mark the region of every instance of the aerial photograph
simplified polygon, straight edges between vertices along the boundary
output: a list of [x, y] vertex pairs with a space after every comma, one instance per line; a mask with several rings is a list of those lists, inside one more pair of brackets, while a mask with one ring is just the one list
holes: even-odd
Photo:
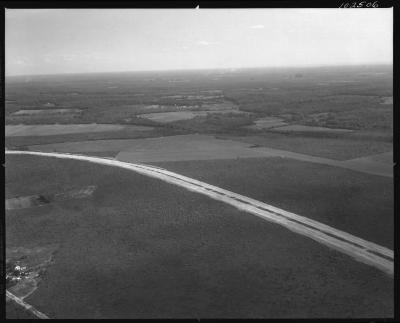
[[7, 319], [246, 319], [394, 319], [394, 311], [393, 46], [393, 8], [380, 7], [373, 1], [370, 8], [144, 8], [5, 8], [5, 93], [3, 109], [5, 124], [5, 261], [5, 314]]

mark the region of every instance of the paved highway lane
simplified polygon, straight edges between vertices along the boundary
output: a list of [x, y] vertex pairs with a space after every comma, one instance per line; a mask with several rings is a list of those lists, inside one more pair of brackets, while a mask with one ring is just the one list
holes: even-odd
[[[286, 213], [285, 224], [252, 216], [248, 211], [223, 201], [228, 197], [239, 203], [243, 197], [226, 195], [222, 199], [210, 199], [206, 192], [222, 194], [217, 189], [205, 184], [195, 193], [188, 190], [186, 185], [200, 186], [195, 181], [169, 173], [161, 169], [137, 165], [141, 171], [128, 171], [128, 164], [125, 169], [104, 166], [116, 161], [102, 159], [103, 166], [85, 162], [87, 157], [68, 155], [58, 159], [41, 156], [9, 155], [13, 162], [6, 166], [6, 170], [17, 166], [27, 158], [37, 166], [30, 171], [32, 177], [61, 182], [57, 185], [71, 185], [72, 178], [81, 184], [97, 186], [92, 202], [80, 201], [73, 205], [63, 201], [41, 211], [19, 210], [7, 212], [7, 247], [58, 242], [61, 246], [38, 289], [25, 300], [47, 316], [60, 318], [243, 317], [393, 317], [393, 280], [388, 273], [355, 260], [347, 255], [325, 246], [302, 234], [298, 234], [286, 229], [287, 223], [297, 219], [303, 226], [307, 220]], [[28, 185], [30, 181], [15, 171], [5, 177], [14, 185], [19, 180]], [[368, 243], [380, 256], [391, 256], [390, 250]], [[269, 207], [268, 213], [279, 211], [283, 219], [284, 212]], [[168, 181], [171, 176], [179, 185]], [[141, 175], [149, 172], [153, 173], [151, 177]], [[40, 172], [47, 172], [47, 178]]]

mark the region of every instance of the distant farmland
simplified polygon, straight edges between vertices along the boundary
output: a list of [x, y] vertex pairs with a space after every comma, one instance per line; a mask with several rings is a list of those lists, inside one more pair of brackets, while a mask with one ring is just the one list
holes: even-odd
[[393, 188], [393, 81], [392, 65], [337, 67], [148, 72], [7, 77], [5, 113], [6, 178], [6, 287], [9, 294], [6, 309], [8, 318], [41, 317], [33, 309], [50, 318], [346, 318], [393, 318], [394, 193]]

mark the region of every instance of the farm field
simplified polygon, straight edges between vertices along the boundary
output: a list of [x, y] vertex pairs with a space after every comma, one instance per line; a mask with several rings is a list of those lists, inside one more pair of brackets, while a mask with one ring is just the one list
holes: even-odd
[[[290, 151], [307, 155], [332, 159], [335, 160], [344, 160], [364, 157], [368, 158], [368, 156], [383, 153], [390, 153], [393, 147], [392, 143], [381, 141], [372, 141], [360, 140], [355, 138], [343, 140], [342, 138], [324, 138], [323, 140], [313, 137], [304, 137], [293, 135], [287, 135], [281, 134], [270, 133], [257, 136], [244, 136], [218, 135], [214, 138], [238, 142], [239, 147], [244, 145], [239, 143], [246, 143], [250, 147], [263, 147]], [[99, 152], [110, 149], [117, 152], [121, 150], [126, 149], [135, 142], [128, 138], [136, 139], [139, 138], [160, 138], [160, 136], [173, 136], [174, 132], [167, 131], [161, 128], [156, 128], [152, 131], [140, 132], [142, 131], [128, 131], [129, 127], [121, 131], [117, 131], [101, 133], [93, 133], [46, 136], [20, 137], [6, 137], [6, 145], [12, 147], [31, 147], [31, 149], [58, 149], [65, 152], [69, 149], [76, 152]], [[175, 131], [175, 136], [186, 132]]]
[[350, 132], [353, 130], [347, 129], [330, 128], [322, 127], [309, 126], [299, 125], [291, 125], [289, 126], [283, 126], [275, 127], [274, 126], [273, 131], [284, 132], [301, 132], [299, 133], [306, 132], [316, 132], [337, 133]]
[[[148, 163], [154, 162], [195, 160], [233, 159], [263, 157], [267, 158], [276, 157], [280, 157], [337, 167], [346, 168], [375, 175], [379, 175], [389, 177], [393, 177], [392, 163], [382, 162], [380, 155], [371, 157], [376, 160], [373, 160], [367, 157], [340, 161], [301, 154], [259, 146], [228, 140], [217, 139], [211, 136], [199, 135], [182, 135], [157, 138], [151, 138], [132, 140], [130, 142], [130, 147], [126, 148], [115, 156], [116, 159], [133, 163], [140, 162]], [[41, 146], [40, 149], [54, 149], [51, 144], [46, 146]], [[55, 147], [63, 149], [63, 146], [56, 144]], [[67, 145], [65, 152], [71, 151]]]
[[[88, 198], [56, 201], [40, 207], [6, 211], [6, 239], [8, 257], [15, 249], [31, 251], [28, 259], [38, 258], [33, 250], [49, 250], [41, 254], [51, 254], [51, 261], [44, 265], [45, 274], [41, 277], [38, 287], [24, 300], [51, 318], [104, 318], [211, 317], [215, 318], [244, 317], [256, 318], [325, 317], [393, 317], [393, 280], [382, 272], [288, 230], [222, 203], [173, 185], [124, 170], [77, 161], [33, 156], [6, 156], [6, 197], [59, 193], [75, 188], [91, 186], [97, 187]], [[9, 315], [16, 315], [12, 309], [7, 309]]]
[[[68, 153], [104, 157], [109, 161], [151, 165], [199, 180], [325, 224], [388, 249], [394, 250], [393, 112], [393, 80], [392, 65], [338, 67], [173, 71], [51, 75], [10, 77], [6, 79], [5, 144], [7, 150]], [[182, 187], [124, 169], [73, 160], [6, 154], [6, 254], [8, 266], [29, 269], [24, 283], [8, 282], [7, 289], [51, 318], [393, 318], [393, 277], [332, 248], [240, 209]], [[31, 315], [10, 300], [6, 309], [8, 318], [23, 318]]]
[[31, 109], [27, 110], [20, 110], [16, 112], [12, 113], [12, 115], [25, 115], [34, 116], [38, 114], [64, 114], [70, 114], [68, 113], [75, 114], [76, 114], [82, 111], [79, 109], [41, 109], [33, 110], [35, 109]]
[[246, 127], [248, 129], [252, 129], [256, 130], [273, 128], [286, 125], [288, 124], [283, 121], [285, 119], [274, 117], [263, 117], [265, 118], [260, 118], [254, 121], [254, 124]]
[[65, 125], [56, 124], [52, 125], [5, 125], [5, 136], [46, 136], [67, 134], [95, 132], [114, 131], [122, 130], [126, 128], [131, 128], [128, 130], [143, 131], [149, 131], [154, 129], [152, 127], [144, 126], [132, 126], [109, 124], [67, 124]]
[[160, 127], [156, 127], [152, 130], [140, 131], [135, 130], [135, 127], [124, 126], [123, 130], [117, 130], [101, 132], [86, 132], [78, 133], [60, 134], [37, 136], [5, 136], [5, 144], [8, 149], [12, 148], [16, 149], [21, 148], [25, 149], [30, 146], [46, 144], [67, 143], [86, 141], [90, 141], [93, 143], [111, 139], [116, 140], [139, 138], [147, 138], [165, 136], [180, 134], [185, 133], [185, 131], [165, 129]]
[[34, 151], [80, 153], [87, 154], [100, 153], [100, 155], [114, 157], [119, 160], [135, 163], [141, 163], [171, 161], [198, 160], [229, 159], [264, 157], [281, 157], [344, 168], [348, 168], [354, 170], [371, 174], [393, 177], [392, 165], [388, 160], [390, 153], [384, 153], [384, 158], [380, 155], [374, 155], [370, 157], [359, 158], [341, 161], [302, 154], [255, 145], [244, 142], [224, 139], [224, 140], [207, 135], [180, 135], [174, 136], [147, 138], [143, 139], [107, 140], [71, 142], [29, 146], [25, 148]]
[[[393, 135], [392, 70], [390, 66], [376, 66], [355, 66], [335, 68], [281, 69], [244, 69], [231, 72], [214, 70], [202, 71], [84, 74], [56, 76], [14, 77], [7, 79], [5, 114], [6, 127], [23, 127], [36, 124], [38, 133], [45, 132], [46, 136], [14, 138], [6, 134], [6, 145], [14, 147], [55, 142], [153, 137], [155, 132], [165, 135], [199, 133], [223, 136], [230, 136], [257, 141], [268, 147], [330, 158], [347, 159], [391, 151]], [[59, 134], [38, 130], [53, 125], [57, 126], [83, 124], [88, 125], [87, 132], [63, 137]], [[115, 128], [122, 125], [149, 126], [157, 129], [145, 135]], [[89, 133], [92, 122], [114, 130], [97, 134]], [[80, 113], [57, 113], [57, 111], [75, 111]]]
[[185, 120], [192, 119], [196, 117], [204, 117], [210, 114], [228, 114], [226, 113], [235, 114], [244, 114], [246, 113], [241, 111], [235, 110], [202, 110], [198, 111], [187, 111], [167, 112], [163, 112], [143, 114], [137, 115], [142, 118], [148, 119], [156, 122], [167, 123], [181, 120]]
[[326, 137], [306, 136], [295, 134], [265, 133], [261, 135], [248, 135], [244, 136], [230, 135], [218, 135], [217, 138], [226, 139], [248, 143], [257, 146], [267, 147], [295, 152], [308, 155], [338, 160], [344, 160], [389, 152], [393, 150], [393, 145], [391, 141], [372, 139], [368, 139], [344, 137], [339, 136], [335, 137]]

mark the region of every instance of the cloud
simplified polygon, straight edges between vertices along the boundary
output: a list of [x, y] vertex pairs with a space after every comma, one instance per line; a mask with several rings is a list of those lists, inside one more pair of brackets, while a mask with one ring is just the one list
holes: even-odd
[[196, 42], [198, 45], [205, 46], [209, 46], [211, 43], [207, 41], [201, 40]]
[[196, 44], [202, 46], [207, 46], [219, 44], [219, 42], [213, 42], [202, 40], [198, 41], [197, 40]]
[[47, 63], [53, 63], [55, 61], [56, 57], [56, 55], [52, 53], [48, 53], [43, 55], [43, 60]]
[[78, 57], [76, 54], [64, 54], [60, 56], [62, 57], [61, 58], [66, 61], [72, 61]]
[[65, 62], [65, 63], [82, 60], [90, 63], [95, 60], [100, 61], [109, 60], [109, 57], [102, 53], [97, 52], [75, 51], [77, 52], [64, 53], [52, 52], [44, 54], [43, 57], [44, 62], [51, 64], [56, 63], [61, 63]]
[[256, 29], [263, 29], [266, 27], [264, 25], [260, 24], [256, 25], [254, 25], [249, 28]]
[[16, 65], [23, 66], [28, 65], [27, 59], [22, 57], [18, 57], [20, 58], [15, 58], [13, 61], [14, 64]]

